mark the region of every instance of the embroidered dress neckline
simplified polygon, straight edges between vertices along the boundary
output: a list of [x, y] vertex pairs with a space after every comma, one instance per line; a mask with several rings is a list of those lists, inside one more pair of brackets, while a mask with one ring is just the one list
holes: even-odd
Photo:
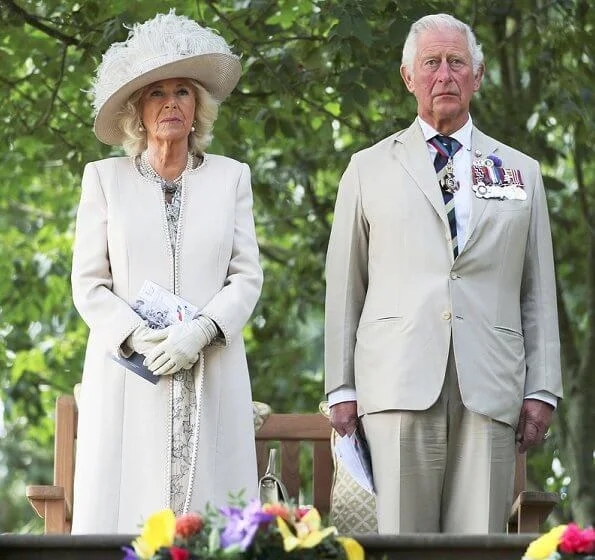
[[[184, 175], [190, 175], [203, 168], [207, 163], [209, 159], [208, 154], [204, 153], [200, 155], [192, 155], [193, 166], [187, 169], [185, 168], [179, 178], [183, 178]], [[141, 178], [153, 184], [159, 184], [158, 180], [149, 175], [146, 175], [142, 166], [141, 165], [141, 159], [142, 153], [131, 157], [134, 170], [139, 174]], [[158, 174], [154, 173], [158, 176]]]
[[139, 169], [144, 176], [160, 184], [163, 191], [168, 194], [174, 194], [181, 185], [184, 173], [194, 168], [194, 156], [190, 153], [187, 154], [187, 159], [185, 167], [179, 175], [174, 180], [167, 180], [157, 173], [150, 163], [147, 150], [146, 150], [141, 153], [139, 161]]

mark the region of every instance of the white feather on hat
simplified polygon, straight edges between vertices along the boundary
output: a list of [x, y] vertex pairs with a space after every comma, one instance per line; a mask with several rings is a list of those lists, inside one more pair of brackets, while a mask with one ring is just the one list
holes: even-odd
[[221, 101], [233, 90], [241, 75], [241, 65], [237, 56], [233, 54], [225, 40], [211, 30], [184, 16], [175, 15], [175, 9], [166, 14], [158, 14], [152, 19], [132, 27], [126, 41], [112, 44], [104, 54], [91, 89], [95, 114], [94, 132], [98, 139], [107, 144], [120, 145], [123, 140], [123, 133], [119, 126], [121, 112], [128, 98], [136, 91], [156, 81], [172, 78], [187, 78], [197, 80], [217, 101]]

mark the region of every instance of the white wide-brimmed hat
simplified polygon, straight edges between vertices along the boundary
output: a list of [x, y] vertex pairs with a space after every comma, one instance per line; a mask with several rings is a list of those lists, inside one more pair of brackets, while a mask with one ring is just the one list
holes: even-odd
[[211, 30], [203, 27], [186, 17], [176, 15], [173, 10], [168, 14], [159, 14], [152, 19], [132, 27], [126, 41], [112, 44], [104, 55], [91, 90], [95, 112], [94, 133], [100, 141], [110, 145], [121, 145], [124, 138], [119, 122], [124, 105], [134, 92], [156, 81], [174, 78], [187, 78], [197, 80], [220, 103], [235, 87], [241, 75], [239, 57], [233, 54], [225, 40]]

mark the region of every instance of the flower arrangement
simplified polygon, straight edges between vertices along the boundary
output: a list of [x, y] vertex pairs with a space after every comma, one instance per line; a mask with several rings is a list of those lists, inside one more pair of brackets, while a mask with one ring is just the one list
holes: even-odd
[[125, 560], [213, 560], [217, 559], [238, 560], [289, 560], [293, 559], [308, 560], [364, 560], [364, 550], [355, 539], [338, 536], [335, 527], [322, 528], [319, 512], [315, 509], [301, 508], [279, 504], [262, 504], [255, 498], [246, 505], [239, 503], [217, 510], [210, 508], [204, 516], [194, 513], [186, 514], [176, 518], [172, 510], [166, 509], [151, 515], [147, 520], [139, 537], [133, 541], [132, 547], [124, 547]]
[[530, 543], [522, 560], [595, 560], [595, 529], [589, 528], [582, 530], [574, 523], [556, 526], [547, 533]]

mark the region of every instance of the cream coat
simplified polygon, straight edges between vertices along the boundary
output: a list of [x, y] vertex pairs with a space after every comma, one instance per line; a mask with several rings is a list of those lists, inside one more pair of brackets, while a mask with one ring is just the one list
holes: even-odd
[[539, 390], [562, 395], [555, 285], [551, 238], [544, 188], [538, 162], [474, 129], [472, 133], [473, 152], [479, 150], [484, 158], [493, 153], [502, 159], [503, 167], [521, 170], [527, 196], [526, 201], [472, 198], [467, 244], [454, 261], [445, 207], [427, 146], [417, 121], [412, 126], [354, 155], [340, 183], [327, 259], [327, 283], [325, 349], [326, 393], [344, 385], [356, 389], [360, 414], [396, 409], [425, 410], [435, 403], [442, 388], [452, 336], [462, 398], [466, 408], [516, 427], [523, 396]]
[[165, 376], [155, 386], [116, 364], [110, 357], [142, 320], [130, 307], [144, 280], [149, 279], [194, 303], [218, 324], [225, 337], [225, 347], [210, 347], [204, 352], [206, 365], [196, 475], [190, 510], [202, 510], [207, 502], [219, 506], [227, 502], [228, 493], [245, 489], [247, 498], [256, 494], [257, 479], [250, 385], [242, 335], [242, 331], [259, 297], [262, 281], [252, 213], [252, 198], [249, 167], [226, 157], [207, 155], [202, 165], [185, 175], [174, 260], [168, 236], [163, 196], [159, 185], [142, 177], [130, 158], [113, 158], [88, 164], [84, 170], [82, 193], [77, 219], [72, 276], [73, 299], [77, 308], [90, 329], [82, 382], [75, 478], [73, 533], [134, 533], [150, 513], [169, 506], [169, 468], [171, 460], [171, 378]]

